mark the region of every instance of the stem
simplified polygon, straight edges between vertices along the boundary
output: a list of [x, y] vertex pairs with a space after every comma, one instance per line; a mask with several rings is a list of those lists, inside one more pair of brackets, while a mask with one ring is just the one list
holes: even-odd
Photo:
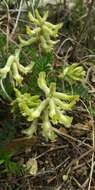
[[8, 99], [10, 101], [12, 101], [11, 97], [9, 96], [4, 87], [3, 82], [1, 79], [0, 82], [1, 88], [5, 95]]

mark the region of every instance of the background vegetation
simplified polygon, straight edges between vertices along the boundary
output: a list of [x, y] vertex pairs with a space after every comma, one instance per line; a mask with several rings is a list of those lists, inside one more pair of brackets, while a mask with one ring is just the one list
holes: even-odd
[[[80, 96], [80, 100], [76, 105], [72, 111], [68, 111], [68, 115], [73, 116], [73, 121], [71, 127], [67, 129], [58, 124], [55, 128], [58, 136], [54, 142], [49, 141], [47, 142], [41, 134], [40, 129], [36, 135], [29, 139], [27, 138], [21, 133], [22, 129], [29, 127], [29, 123], [21, 114], [18, 109], [13, 112], [9, 97], [13, 100], [15, 100], [15, 94], [12, 85], [8, 79], [5, 79], [3, 83], [5, 89], [3, 89], [1, 84], [0, 93], [0, 190], [10, 189], [29, 190], [31, 189], [36, 190], [44, 189], [55, 190], [77, 190], [81, 189], [86, 190], [95, 190], [95, 125], [94, 121], [95, 117], [95, 4], [94, 0], [72, 0], [56, 1], [52, 2], [36, 0], [2, 0], [0, 3], [0, 68], [4, 67], [9, 56], [14, 53], [19, 46], [19, 35], [24, 39], [28, 37], [26, 33], [26, 25], [32, 26], [27, 15], [30, 10], [34, 16], [35, 14], [35, 9], [38, 9], [42, 16], [48, 9], [49, 13], [48, 21], [54, 24], [63, 23], [63, 25], [59, 33], [59, 41], [51, 52], [48, 53], [42, 52], [38, 46], [34, 44], [23, 48], [20, 57], [20, 63], [25, 66], [29, 65], [32, 59], [35, 63], [32, 72], [25, 76], [22, 88], [20, 89], [22, 93], [29, 92], [33, 95], [38, 94], [43, 100], [43, 93], [36, 83], [40, 72], [45, 71], [47, 75], [46, 79], [48, 85], [52, 82], [56, 82], [57, 86], [57, 91]], [[63, 81], [59, 76], [67, 66], [71, 65], [74, 63], [79, 63], [85, 70], [86, 74], [83, 80], [76, 83], [71, 83], [66, 80]], [[7, 97], [5, 92], [9, 95]]]

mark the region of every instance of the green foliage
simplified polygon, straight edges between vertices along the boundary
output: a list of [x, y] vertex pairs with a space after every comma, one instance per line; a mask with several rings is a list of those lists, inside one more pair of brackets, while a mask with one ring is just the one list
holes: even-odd
[[84, 13], [86, 8], [84, 2], [84, 0], [74, 0], [74, 5], [75, 3], [74, 8], [75, 11], [73, 11], [79, 15], [77, 16], [82, 16]]
[[48, 16], [48, 12], [45, 13], [43, 17], [41, 17], [37, 9], [35, 12], [36, 18], [34, 17], [33, 16], [31, 12], [29, 12], [29, 20], [36, 26], [34, 27], [36, 28], [32, 29], [28, 26], [26, 27], [26, 31], [30, 38], [27, 40], [23, 40], [20, 36], [19, 38], [21, 43], [21, 47], [28, 46], [36, 42], [39, 43], [40, 47], [46, 52], [51, 52], [49, 51], [53, 50], [53, 46], [59, 41], [53, 41], [51, 38], [51, 37], [54, 38], [58, 37], [58, 31], [62, 26], [62, 24], [60, 24], [54, 25], [46, 21]]
[[[32, 94], [41, 94], [41, 90], [39, 88], [37, 84], [37, 80], [40, 72], [45, 71], [47, 75], [48, 76], [52, 71], [53, 55], [52, 53], [45, 53], [41, 54], [37, 52], [37, 48], [33, 47], [26, 47], [25, 50], [25, 54], [26, 52], [27, 56], [31, 58], [34, 63], [35, 61], [34, 67], [33, 65], [32, 74], [31, 73], [29, 74], [28, 75], [28, 80], [26, 80], [26, 84], [25, 82], [22, 88], [24, 92], [25, 91], [26, 91], [27, 88], [27, 91], [32, 92]], [[21, 56], [22, 60], [22, 64], [25, 64], [25, 57], [24, 59], [22, 53]]]
[[0, 159], [0, 165], [4, 163], [4, 162], [5, 161]]
[[73, 94], [71, 93], [76, 94], [78, 94], [84, 101], [88, 101], [91, 100], [91, 94], [89, 94], [89, 90], [88, 87], [84, 86], [80, 83], [79, 82], [77, 83], [72, 84], [72, 85], [66, 82], [65, 81], [65, 86], [64, 84], [65, 89], [64, 89], [66, 93]]
[[1, 170], [1, 173], [8, 173], [15, 174], [15, 172], [18, 176], [19, 175], [23, 172], [21, 171], [25, 169], [21, 166], [21, 165], [17, 163], [12, 161], [11, 159], [11, 155], [5, 155], [7, 156], [3, 156], [3, 160], [0, 160], [0, 165], [3, 166]]
[[[79, 36], [80, 34], [80, 33], [83, 27], [85, 19], [81, 19], [83, 18], [81, 17], [85, 15], [87, 10], [86, 11], [86, 7], [84, 3], [84, 0], [74, 0], [73, 4], [74, 3], [73, 9], [72, 7], [71, 12], [69, 19], [71, 28], [70, 33], [71, 31], [74, 32], [78, 32]], [[76, 30], [79, 29], [79, 31]], [[75, 27], [77, 28], [74, 28]]]

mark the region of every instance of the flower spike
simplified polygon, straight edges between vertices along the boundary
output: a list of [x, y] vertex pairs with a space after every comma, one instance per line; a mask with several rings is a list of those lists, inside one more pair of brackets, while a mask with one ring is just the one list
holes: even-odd
[[[39, 14], [38, 10], [36, 8], [35, 13], [36, 18], [33, 16], [31, 12], [29, 12], [28, 16], [30, 21], [36, 26], [34, 27], [36, 28], [32, 29], [28, 26], [26, 26], [26, 33], [28, 34], [29, 38], [28, 40], [23, 40], [20, 36], [19, 38], [20, 42], [20, 46], [22, 47], [30, 45], [37, 42], [38, 43], [39, 43], [41, 48], [46, 52], [48, 52], [52, 51], [53, 47], [58, 41], [59, 40], [52, 40], [55, 39], [57, 36], [58, 38], [58, 32], [61, 28], [63, 24], [62, 23], [55, 25], [52, 24], [46, 21], [48, 16], [48, 12], [45, 13], [43, 17]], [[54, 39], [51, 39], [52, 38]]]

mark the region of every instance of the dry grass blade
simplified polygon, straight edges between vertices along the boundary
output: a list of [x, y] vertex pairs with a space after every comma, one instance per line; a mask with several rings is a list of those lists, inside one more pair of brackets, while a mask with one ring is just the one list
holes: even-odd
[[14, 34], [16, 30], [20, 16], [23, 3], [23, 0], [21, 0], [20, 3], [18, 14], [16, 20], [14, 27], [11, 33], [11, 37], [10, 37], [11, 39]]
[[93, 149], [93, 146], [90, 145], [85, 143], [86, 142], [82, 142], [82, 141], [75, 138], [69, 135], [59, 131], [58, 129], [54, 128], [53, 129], [58, 135], [63, 136], [65, 137], [63, 138], [69, 139], [76, 142], [80, 143], [81, 145], [85, 145], [87, 147], [91, 149], [94, 151], [95, 151], [95, 148]]

